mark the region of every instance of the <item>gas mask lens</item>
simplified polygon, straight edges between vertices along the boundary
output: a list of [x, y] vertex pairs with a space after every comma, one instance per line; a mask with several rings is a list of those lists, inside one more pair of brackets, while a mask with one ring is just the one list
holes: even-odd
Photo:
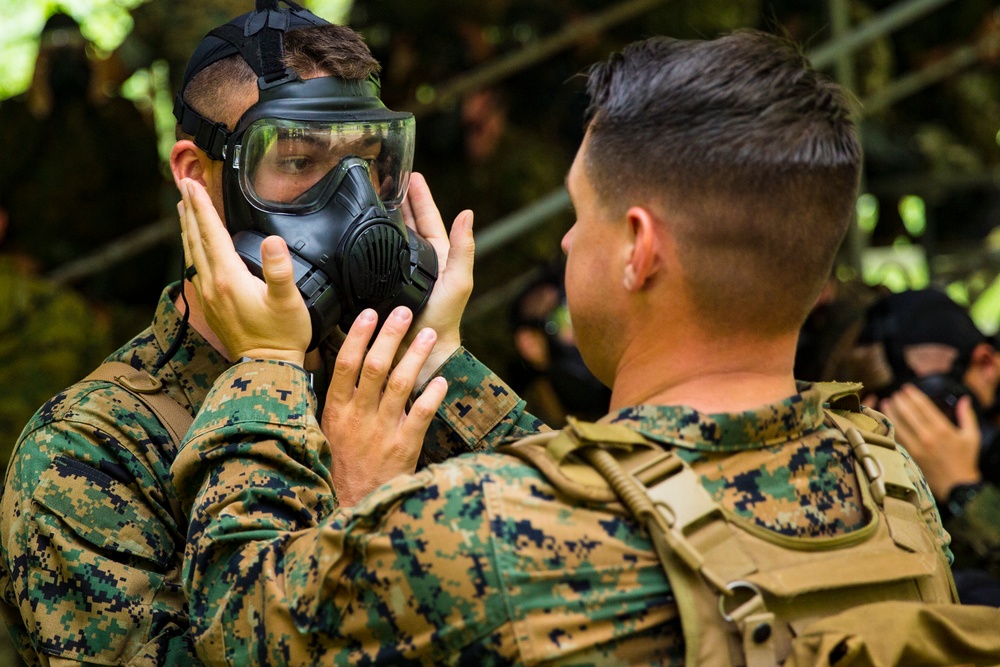
[[405, 194], [412, 166], [414, 142], [414, 121], [412, 117], [388, 121], [341, 122], [311, 122], [261, 118], [248, 128], [241, 143], [238, 169], [240, 186], [249, 200], [263, 210], [284, 213], [307, 214], [323, 207], [336, 190], [344, 173], [339, 167], [344, 159], [352, 156], [360, 158], [368, 164], [372, 184], [388, 212], [398, 208]]

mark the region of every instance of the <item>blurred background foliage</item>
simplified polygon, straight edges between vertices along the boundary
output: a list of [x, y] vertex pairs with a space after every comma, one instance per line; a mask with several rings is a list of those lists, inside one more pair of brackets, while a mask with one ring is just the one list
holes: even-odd
[[[571, 221], [560, 186], [582, 133], [582, 70], [630, 41], [658, 33], [684, 38], [710, 37], [745, 26], [787, 34], [853, 92], [859, 102], [866, 167], [855, 227], [837, 264], [837, 278], [902, 289], [937, 284], [971, 307], [979, 324], [989, 333], [1000, 328], [1000, 203], [997, 174], [1000, 163], [1000, 14], [993, 0], [467, 0], [304, 0], [303, 4], [329, 19], [359, 28], [383, 65], [383, 96], [390, 107], [413, 110], [419, 118], [415, 167], [426, 174], [447, 220], [466, 207], [475, 209], [484, 251], [477, 267], [476, 292], [467, 318], [471, 341], [485, 357], [505, 346], [504, 309], [531, 267], [560, 261], [559, 239]], [[0, 0], [0, 100], [22, 94], [30, 84], [40, 29], [57, 8], [73, 16], [92, 45], [91, 59], [122, 75], [108, 77], [111, 87], [133, 102], [157, 129], [160, 159], [165, 161], [173, 141], [172, 96], [186, 58], [206, 30], [254, 6], [250, 0]], [[851, 37], [876, 27], [892, 13], [909, 15], [892, 29], [870, 35], [856, 48], [845, 47]], [[509, 241], [507, 223], [533, 230]], [[166, 182], [163, 211], [168, 218], [174, 194]], [[168, 224], [163, 238], [176, 235]]]

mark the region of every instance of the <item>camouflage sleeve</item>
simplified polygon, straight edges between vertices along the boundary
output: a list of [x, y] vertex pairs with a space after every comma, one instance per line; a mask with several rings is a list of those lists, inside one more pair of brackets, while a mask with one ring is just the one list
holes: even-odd
[[70, 399], [62, 393], [44, 406], [29, 425], [7, 473], [0, 516], [2, 547], [0, 588], [10, 633], [24, 655], [42, 657], [42, 664], [186, 664], [193, 659], [185, 605], [178, 578], [185, 529], [172, 518], [173, 499], [164, 495], [162, 481], [169, 469], [155, 452], [168, 441], [156, 419], [114, 389], [96, 387]]
[[436, 374], [448, 380], [448, 391], [427, 434], [419, 467], [444, 460], [455, 455], [472, 451], [490, 451], [504, 438], [525, 436], [548, 428], [542, 422], [526, 411], [526, 404], [506, 383], [464, 348], [459, 348], [441, 367]]
[[[500, 586], [488, 562], [435, 558], [458, 540], [473, 551], [488, 552], [489, 524], [469, 482], [459, 479], [448, 492], [428, 489], [436, 467], [396, 479], [369, 495], [355, 508], [333, 512], [317, 527], [318, 515], [310, 509], [314, 499], [330, 493], [321, 452], [327, 449], [315, 418], [310, 417], [310, 402], [304, 372], [286, 364], [251, 362], [236, 365], [220, 377], [204, 404], [171, 470], [185, 509], [191, 509], [190, 542], [185, 556], [184, 579], [199, 658], [209, 664], [401, 664], [419, 654], [455, 657], [453, 649], [472, 637], [483, 637], [504, 613], [503, 605], [484, 593]], [[468, 568], [470, 577], [455, 577], [455, 568]]]
[[954, 567], [964, 569], [978, 569], [987, 571], [995, 578], [1000, 580], [1000, 487], [985, 481], [976, 495], [963, 508], [961, 514], [951, 516], [945, 523], [951, 538], [951, 547], [955, 555]]
[[[950, 548], [951, 537], [945, 529], [933, 495], [924, 477], [917, 464], [903, 447], [897, 444], [897, 450], [903, 455], [907, 474], [917, 490], [919, 508], [924, 519], [949, 564], [954, 563], [954, 556]], [[876, 432], [895, 440], [894, 429], [890, 420], [884, 414], [863, 406], [862, 412], [876, 421], [878, 425]]]

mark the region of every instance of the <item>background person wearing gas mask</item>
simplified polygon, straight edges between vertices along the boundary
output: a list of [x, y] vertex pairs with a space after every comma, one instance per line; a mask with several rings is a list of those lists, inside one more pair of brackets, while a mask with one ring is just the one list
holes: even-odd
[[[193, 179], [207, 188], [220, 215], [225, 215], [250, 265], [259, 267], [259, 233], [283, 233], [297, 254], [299, 294], [308, 300], [317, 390], [326, 390], [325, 370], [337, 354], [329, 332], [367, 306], [387, 313], [397, 300], [423, 310], [424, 322], [447, 332], [458, 322], [440, 318], [458, 317], [471, 289], [471, 213], [454, 225], [451, 250], [423, 179], [414, 175], [409, 195], [405, 195], [412, 154], [412, 118], [386, 110], [378, 100], [377, 65], [360, 36], [348, 28], [332, 25], [290, 3], [260, 2], [257, 11], [238, 18], [205, 39], [192, 58], [177, 105], [178, 139], [170, 156], [174, 180]], [[234, 363], [185, 281], [165, 288], [151, 326], [110, 356], [125, 365], [69, 387], [40, 408], [24, 431], [6, 478], [0, 520], [0, 612], [27, 663], [195, 664], [179, 573], [189, 519], [182, 512], [168, 471], [179, 441], [214, 380]], [[446, 421], [421, 454], [427, 462], [490, 444], [486, 434], [513, 406], [513, 398], [496, 397], [462, 350], [445, 364], [456, 369], [455, 392], [466, 382], [468, 406], [486, 405], [464, 411], [459, 433]], [[338, 504], [329, 471], [336, 465], [326, 453], [312, 469], [325, 490], [301, 507], [304, 521], [328, 514]], [[431, 241], [405, 231], [398, 206]], [[377, 458], [365, 460], [370, 469], [383, 466]]]
[[996, 421], [997, 392], [1000, 385], [1000, 357], [994, 341], [981, 333], [967, 312], [942, 291], [930, 289], [907, 291], [882, 297], [865, 311], [862, 328], [850, 354], [837, 373], [841, 378], [861, 381], [869, 393], [866, 403], [883, 411], [893, 423], [896, 437], [919, 465], [938, 504], [945, 529], [951, 534], [956, 584], [962, 601], [1000, 606], [1000, 474], [1000, 434]]

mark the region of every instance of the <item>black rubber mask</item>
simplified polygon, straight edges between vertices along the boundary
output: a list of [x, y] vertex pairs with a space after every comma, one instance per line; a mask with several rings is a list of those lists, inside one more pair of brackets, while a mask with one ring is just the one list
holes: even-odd
[[398, 305], [418, 312], [426, 302], [437, 275], [436, 255], [430, 245], [403, 224], [399, 211], [408, 182], [413, 152], [413, 116], [391, 112], [379, 102], [372, 82], [348, 82], [332, 77], [293, 81], [262, 91], [260, 101], [245, 113], [228, 143], [222, 181], [227, 224], [238, 252], [255, 275], [262, 276], [260, 244], [267, 235], [280, 235], [292, 250], [296, 282], [309, 309], [313, 330], [313, 348], [339, 325], [345, 331], [364, 308], [375, 308], [381, 321]]

